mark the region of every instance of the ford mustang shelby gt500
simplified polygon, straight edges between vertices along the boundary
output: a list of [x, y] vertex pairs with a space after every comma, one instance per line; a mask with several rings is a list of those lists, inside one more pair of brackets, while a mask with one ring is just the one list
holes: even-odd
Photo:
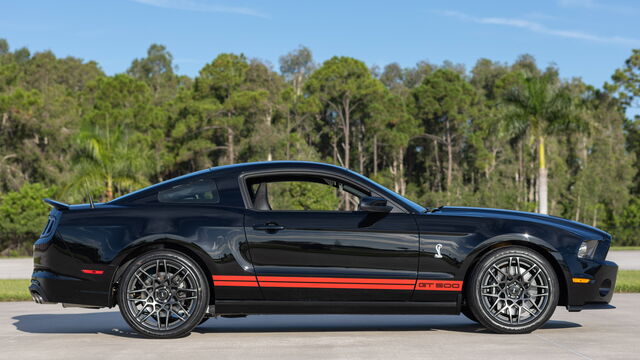
[[184, 335], [209, 317], [255, 314], [462, 314], [498, 333], [527, 333], [546, 323], [559, 304], [574, 312], [589, 307], [607, 307], [615, 285], [617, 265], [605, 260], [612, 236], [593, 227], [551, 216], [505, 210], [456, 207], [424, 208], [356, 173], [336, 166], [317, 163], [288, 161], [253, 163], [216, 167], [169, 180], [101, 204], [69, 205], [45, 198], [52, 208], [47, 225], [34, 246], [34, 269], [29, 290], [37, 303], [61, 303], [65, 306], [112, 307], [117, 304], [125, 320], [134, 330], [149, 337], [174, 337]]

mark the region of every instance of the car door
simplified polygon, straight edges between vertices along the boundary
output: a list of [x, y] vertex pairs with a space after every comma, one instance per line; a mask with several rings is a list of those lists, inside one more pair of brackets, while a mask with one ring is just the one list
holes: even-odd
[[[353, 208], [359, 197], [374, 195], [367, 189], [340, 180], [306, 175], [260, 178], [252, 179], [252, 206], [246, 211], [244, 223], [251, 256], [261, 290], [266, 300], [366, 301], [393, 301], [410, 300], [413, 291], [418, 267], [419, 241], [417, 225], [412, 215], [395, 208], [389, 213], [359, 211]], [[287, 191], [267, 193], [288, 180], [292, 184]], [[337, 199], [327, 196], [326, 189], [308, 184], [322, 185], [323, 181]], [[338, 203], [342, 203], [341, 208], [330, 209]], [[345, 207], [348, 198], [353, 202]], [[346, 194], [345, 189], [350, 189], [353, 193]], [[265, 203], [264, 199], [271, 199], [271, 203]], [[272, 207], [273, 202], [281, 204]]]

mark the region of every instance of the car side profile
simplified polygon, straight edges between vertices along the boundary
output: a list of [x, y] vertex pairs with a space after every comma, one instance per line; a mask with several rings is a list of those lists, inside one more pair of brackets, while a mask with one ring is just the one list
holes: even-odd
[[29, 289], [36, 302], [100, 308], [118, 306], [128, 325], [145, 336], [160, 338], [184, 336], [209, 317], [257, 314], [462, 314], [497, 333], [528, 333], [543, 325], [559, 305], [573, 311], [595, 307], [608, 307], [615, 286], [617, 264], [605, 260], [612, 238], [604, 231], [576, 222], [546, 215], [505, 210], [445, 206], [429, 210], [348, 169], [314, 162], [273, 161], [215, 167], [156, 184], [105, 203], [70, 205], [47, 199], [52, 208], [47, 225], [34, 246], [34, 269]]

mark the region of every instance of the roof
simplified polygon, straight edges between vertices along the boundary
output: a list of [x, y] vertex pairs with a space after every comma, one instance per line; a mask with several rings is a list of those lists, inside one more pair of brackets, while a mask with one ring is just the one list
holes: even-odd
[[339, 166], [319, 162], [303, 161], [291, 161], [287, 160], [285, 161], [267, 161], [243, 163], [213, 167], [209, 170], [216, 172], [230, 170], [238, 170], [245, 171], [267, 169], [289, 168], [300, 169], [328, 169], [337, 170], [343, 172], [352, 172], [349, 170]]

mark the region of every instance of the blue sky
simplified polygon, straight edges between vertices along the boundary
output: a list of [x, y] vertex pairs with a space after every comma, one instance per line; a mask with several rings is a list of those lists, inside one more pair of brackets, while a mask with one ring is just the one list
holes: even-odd
[[640, 48], [640, 3], [635, 1], [574, 0], [522, 1], [358, 1], [354, 0], [330, 1], [281, 0], [259, 1], [206, 0], [95, 0], [17, 1], [5, 0], [0, 2], [0, 37], [6, 38], [13, 49], [24, 46], [34, 51], [49, 49], [59, 56], [70, 55], [98, 62], [109, 75], [125, 71], [134, 58], [143, 56], [150, 43], [165, 44], [172, 53], [180, 73], [192, 75], [221, 52], [234, 52], [268, 61], [277, 68], [278, 57], [302, 44], [310, 48], [319, 63], [334, 55], [351, 56], [381, 67], [391, 61], [409, 67], [422, 59], [438, 64], [445, 60], [465, 64], [469, 70], [480, 57], [511, 63], [519, 54], [531, 53], [542, 67], [555, 62], [564, 78], [581, 77], [590, 84], [601, 86], [630, 54], [632, 48]]

